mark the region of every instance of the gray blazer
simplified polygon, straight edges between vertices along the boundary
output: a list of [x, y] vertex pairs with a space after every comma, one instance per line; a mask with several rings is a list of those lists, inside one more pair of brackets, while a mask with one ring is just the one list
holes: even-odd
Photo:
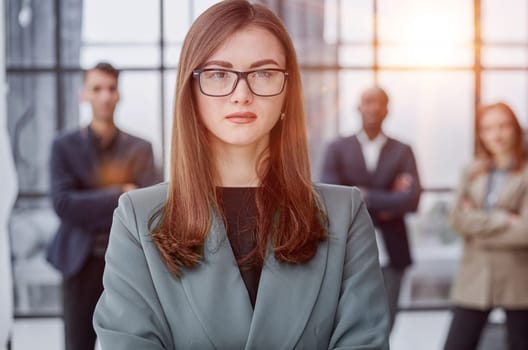
[[230, 246], [221, 219], [215, 217], [205, 245], [203, 262], [197, 267], [183, 270], [182, 278], [176, 279], [169, 273], [149, 235], [147, 224], [152, 213], [166, 201], [168, 190], [167, 183], [134, 191], [122, 195], [115, 213], [106, 258], [106, 268], [104, 274], [104, 291], [95, 309], [94, 326], [103, 350], [136, 349], [343, 349], [388, 349], [388, 317], [385, 291], [378, 261], [373, 226], [358, 190], [348, 187], [329, 185], [315, 185], [327, 209], [329, 220], [329, 238], [320, 245], [314, 258], [305, 264], [286, 264], [276, 261], [273, 254], [269, 254], [263, 266], [255, 308], [253, 309]]

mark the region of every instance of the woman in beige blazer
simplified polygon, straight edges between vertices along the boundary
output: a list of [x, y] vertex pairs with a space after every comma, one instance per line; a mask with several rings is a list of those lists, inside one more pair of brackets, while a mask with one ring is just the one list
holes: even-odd
[[265, 6], [242, 0], [218, 2], [197, 18], [183, 43], [177, 78], [169, 183], [124, 194], [115, 213], [107, 251], [103, 293], [95, 311], [94, 325], [102, 350], [219, 349], [346, 349], [377, 350], [388, 349], [388, 313], [381, 271], [378, 263], [373, 226], [358, 190], [350, 187], [311, 184], [303, 109], [300, 72], [293, 45], [280, 19]]
[[513, 111], [504, 102], [483, 106], [478, 115], [476, 132], [477, 146], [476, 158], [472, 165], [465, 171], [462, 182], [457, 192], [450, 217], [453, 228], [461, 235], [464, 241], [464, 250], [452, 290], [452, 297], [454, 305], [452, 322], [445, 345], [446, 350], [467, 350], [476, 349], [483, 328], [492, 309], [497, 307], [504, 308], [507, 317], [506, 322], [509, 350], [528, 350], [528, 172], [523, 150], [523, 134], [522, 129]]

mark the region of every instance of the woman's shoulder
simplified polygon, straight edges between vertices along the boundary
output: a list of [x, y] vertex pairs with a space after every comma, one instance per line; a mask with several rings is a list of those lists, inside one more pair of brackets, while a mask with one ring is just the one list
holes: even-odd
[[331, 199], [336, 199], [341, 198], [350, 200], [350, 198], [355, 197], [361, 198], [360, 190], [357, 187], [341, 185], [330, 184], [320, 183], [314, 183], [313, 186], [317, 193], [321, 196], [327, 197], [328, 196], [333, 197], [337, 197]]
[[524, 187], [524, 188], [528, 188], [528, 162], [525, 162], [518, 171], [513, 174], [513, 176], [518, 176], [520, 180], [520, 181]]
[[129, 200], [127, 201], [132, 208], [136, 216], [140, 216], [149, 217], [166, 203], [168, 195], [168, 182], [163, 182], [152, 186], [137, 189], [127, 192], [121, 196], [120, 202], [120, 206], [124, 204], [126, 198]]
[[490, 164], [488, 160], [481, 159], [479, 158], [475, 158], [461, 167], [461, 177], [463, 183], [471, 182], [477, 178], [488, 173], [490, 168]]
[[525, 161], [523, 165], [522, 165], [520, 169], [520, 173], [521, 173], [523, 177], [528, 177], [528, 161]]
[[330, 218], [335, 213], [340, 213], [344, 210], [349, 213], [355, 213], [363, 203], [363, 199], [360, 191], [357, 187], [338, 185], [317, 183], [314, 184], [314, 188], [318, 194], [323, 205]]

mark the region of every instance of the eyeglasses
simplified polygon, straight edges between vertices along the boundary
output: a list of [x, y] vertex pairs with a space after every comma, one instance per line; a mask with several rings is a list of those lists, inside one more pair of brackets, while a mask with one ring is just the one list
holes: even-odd
[[250, 90], [255, 95], [265, 97], [275, 96], [281, 94], [284, 89], [285, 84], [288, 74], [285, 70], [271, 68], [242, 72], [231, 70], [213, 68], [207, 69], [198, 69], [193, 71], [193, 77], [198, 80], [201, 93], [208, 96], [217, 97], [222, 97], [227, 96], [233, 93], [240, 79], [245, 79]]

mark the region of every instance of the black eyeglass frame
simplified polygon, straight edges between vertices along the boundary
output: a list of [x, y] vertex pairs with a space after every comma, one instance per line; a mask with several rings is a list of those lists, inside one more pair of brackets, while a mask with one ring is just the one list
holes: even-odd
[[[284, 90], [289, 73], [285, 69], [274, 68], [260, 69], [242, 72], [233, 70], [217, 68], [205, 68], [203, 69], [197, 69], [192, 72], [193, 78], [197, 79], [200, 90], [201, 93], [207, 96], [214, 97], [223, 97], [231, 95], [235, 90], [240, 80], [240, 79], [244, 79], [249, 89], [253, 95], [263, 97], [271, 97], [276, 96], [281, 94]], [[202, 88], [200, 78], [200, 74], [208, 71], [217, 71], [235, 73], [237, 77], [230, 92], [226, 94], [218, 95], [213, 95], [205, 93]], [[284, 78], [282, 86], [279, 92], [274, 94], [268, 95], [263, 95], [255, 93], [251, 87], [251, 84], [247, 81], [247, 76], [252, 73], [258, 72], [261, 71], [275, 71], [284, 73]]]

